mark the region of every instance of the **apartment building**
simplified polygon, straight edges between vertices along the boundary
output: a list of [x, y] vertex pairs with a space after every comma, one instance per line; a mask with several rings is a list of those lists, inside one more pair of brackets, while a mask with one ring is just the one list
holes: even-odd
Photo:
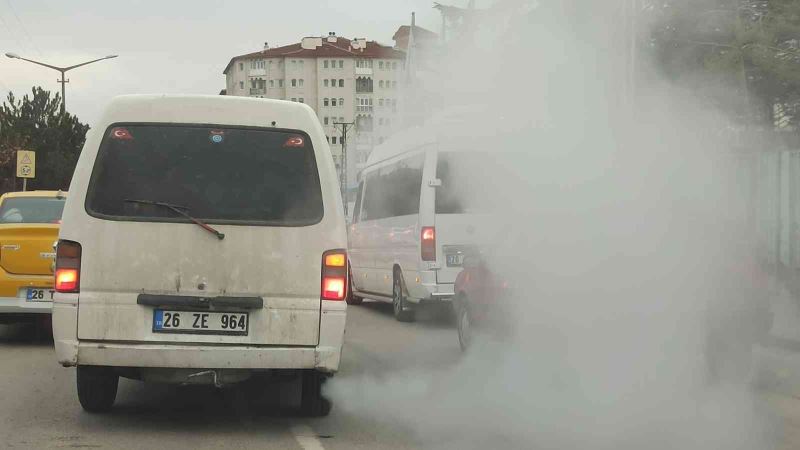
[[337, 167], [342, 163], [342, 127], [334, 124], [354, 122], [355, 126], [348, 134], [348, 186], [355, 186], [358, 167], [364, 163], [372, 148], [386, 139], [397, 124], [398, 98], [404, 68], [405, 52], [364, 39], [347, 39], [330, 33], [323, 37], [305, 37], [299, 43], [273, 48], [265, 44], [261, 51], [233, 57], [224, 70], [226, 77], [225, 95], [278, 99], [306, 103], [315, 110], [325, 130]]

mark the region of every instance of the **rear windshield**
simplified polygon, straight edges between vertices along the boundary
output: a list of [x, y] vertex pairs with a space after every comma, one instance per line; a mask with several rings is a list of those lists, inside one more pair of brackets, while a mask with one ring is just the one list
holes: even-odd
[[15, 198], [7, 198], [0, 205], [0, 224], [17, 223], [60, 223], [65, 201], [65, 198], [47, 197], [17, 197]]
[[438, 156], [436, 176], [442, 183], [436, 190], [436, 199], [435, 210], [437, 214], [461, 214], [486, 213], [490, 211], [495, 203], [491, 190], [487, 188], [504, 179], [496, 162], [497, 158], [487, 152], [465, 151], [441, 152]]
[[95, 216], [120, 220], [161, 221], [186, 222], [186, 219], [168, 208], [127, 201], [136, 200], [167, 203], [181, 207], [191, 216], [212, 223], [245, 223], [294, 226], [315, 224], [323, 218], [323, 207], [319, 176], [311, 142], [306, 134], [293, 131], [196, 126], [117, 124], [108, 129], [99, 150], [86, 201], [87, 212]]

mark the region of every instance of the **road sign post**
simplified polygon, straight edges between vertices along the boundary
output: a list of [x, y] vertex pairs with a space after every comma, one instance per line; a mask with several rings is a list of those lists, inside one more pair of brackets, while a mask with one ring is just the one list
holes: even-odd
[[19, 150], [17, 153], [17, 171], [16, 176], [23, 179], [23, 191], [27, 191], [27, 179], [31, 178], [35, 178], [35, 151]]

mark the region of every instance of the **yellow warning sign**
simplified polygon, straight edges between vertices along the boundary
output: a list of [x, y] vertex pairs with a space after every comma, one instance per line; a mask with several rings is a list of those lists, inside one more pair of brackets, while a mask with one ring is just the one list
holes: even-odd
[[17, 177], [22, 178], [35, 178], [35, 151], [30, 151], [21, 150], [17, 152]]

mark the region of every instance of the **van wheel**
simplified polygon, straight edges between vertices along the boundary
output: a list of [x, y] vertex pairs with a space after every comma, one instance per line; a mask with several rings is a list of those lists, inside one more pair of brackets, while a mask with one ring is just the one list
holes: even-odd
[[94, 366], [79, 366], [77, 369], [77, 390], [79, 402], [85, 411], [92, 413], [101, 413], [110, 411], [116, 398], [119, 376], [110, 368]]
[[359, 305], [363, 303], [363, 298], [355, 295], [353, 289], [354, 286], [352, 282], [352, 271], [349, 277], [348, 293], [346, 303], [350, 305]]
[[322, 396], [321, 387], [325, 379], [325, 375], [315, 370], [307, 370], [302, 372], [301, 379], [302, 384], [301, 397], [301, 414], [308, 417], [323, 417], [329, 414], [331, 407], [329, 401]]
[[411, 322], [415, 321], [415, 311], [408, 301], [406, 296], [407, 292], [403, 279], [402, 274], [398, 268], [394, 273], [393, 282], [393, 301], [392, 299], [394, 317], [401, 322]]

